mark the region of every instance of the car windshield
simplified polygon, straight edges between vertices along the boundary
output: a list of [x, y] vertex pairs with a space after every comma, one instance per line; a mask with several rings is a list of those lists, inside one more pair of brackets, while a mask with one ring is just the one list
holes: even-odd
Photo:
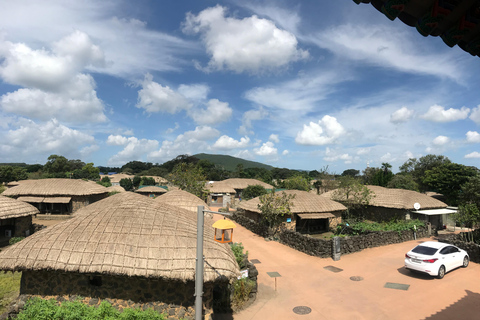
[[429, 247], [420, 245], [416, 247], [412, 250], [412, 252], [424, 255], [434, 255], [435, 253], [438, 249], [436, 248]]

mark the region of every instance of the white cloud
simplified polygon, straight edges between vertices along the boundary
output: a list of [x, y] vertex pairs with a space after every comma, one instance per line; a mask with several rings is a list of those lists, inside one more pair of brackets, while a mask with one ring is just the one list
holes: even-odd
[[178, 92], [186, 98], [193, 101], [202, 101], [206, 100], [210, 90], [209, 86], [202, 84], [193, 84], [191, 85], [181, 84], [178, 89]]
[[230, 108], [228, 103], [219, 101], [218, 99], [210, 99], [206, 105], [206, 109], [190, 109], [189, 114], [196, 123], [202, 125], [214, 125], [223, 122], [229, 121], [231, 117], [233, 112], [232, 108]]
[[2, 95], [0, 99], [0, 107], [3, 111], [42, 120], [47, 120], [54, 118], [72, 123], [95, 122], [103, 122], [107, 120], [104, 111], [103, 102], [97, 97], [95, 89], [96, 85], [91, 75], [80, 73], [84, 68], [90, 65], [101, 65], [104, 61], [102, 52], [98, 46], [94, 45], [85, 33], [77, 31], [55, 43], [51, 52], [45, 49], [33, 50], [25, 44], [16, 44], [9, 42], [0, 43], [0, 47], [5, 46], [4, 50], [0, 52], [0, 58], [4, 59], [0, 67], [0, 76], [3, 81], [19, 86], [26, 87]]
[[158, 148], [159, 143], [155, 140], [141, 139], [134, 137], [128, 137], [116, 136], [110, 135], [107, 140], [107, 144], [112, 145], [121, 145], [125, 146], [123, 150], [111, 157], [108, 161], [108, 165], [121, 165], [127, 162], [135, 160], [141, 160], [145, 154], [149, 153], [153, 151]]
[[442, 146], [448, 143], [451, 140], [448, 137], [439, 135], [441, 136], [437, 136], [433, 141], [433, 144], [437, 146]]
[[253, 154], [248, 150], [244, 150], [240, 151], [233, 155], [236, 157], [249, 160], [254, 160], [255, 158]]
[[55, 118], [43, 124], [38, 124], [31, 120], [21, 119], [17, 122], [11, 124], [11, 128], [16, 127], [3, 134], [3, 138], [0, 144], [0, 152], [4, 161], [17, 161], [27, 159], [31, 161], [39, 161], [51, 154], [61, 154], [67, 157], [80, 157], [81, 149], [95, 143], [94, 137], [77, 130], [72, 129], [60, 124]]
[[340, 154], [333, 150], [327, 147], [325, 153], [325, 157], [323, 158], [325, 161], [334, 162], [341, 160], [345, 162], [344, 163], [348, 164], [352, 162], [353, 158], [353, 157], [348, 154], [349, 153]]
[[[340, 56], [345, 57], [351, 60], [364, 62], [409, 73], [433, 75], [444, 78], [452, 78], [455, 80], [461, 80], [461, 74], [454, 63], [455, 59], [450, 56], [453, 54], [438, 54], [434, 51], [428, 52], [421, 50], [409, 33], [402, 28], [396, 28], [385, 24], [379, 25], [371, 24], [361, 25], [357, 24], [347, 24], [331, 27], [309, 37], [305, 37], [303, 40], [310, 41], [321, 47], [329, 50]], [[438, 67], [440, 64], [442, 68]]]
[[279, 138], [277, 134], [271, 134], [269, 138], [269, 140], [275, 143], [279, 143], [280, 142]]
[[426, 120], [436, 122], [449, 122], [466, 119], [468, 117], [470, 110], [469, 108], [463, 107], [461, 109], [457, 109], [451, 108], [446, 111], [444, 107], [437, 105], [432, 105], [429, 109], [425, 114], [420, 117]]
[[480, 153], [475, 151], [475, 152], [470, 153], [466, 155], [465, 154], [465, 158], [470, 159], [475, 159], [480, 158]]
[[175, 131], [180, 128], [179, 123], [177, 122], [175, 122], [175, 124], [174, 128], [169, 128], [164, 132], [168, 134], [175, 132], [173, 131]]
[[398, 123], [405, 122], [411, 119], [414, 113], [414, 110], [409, 110], [408, 108], [404, 107], [402, 107], [390, 115], [390, 122], [397, 124]]
[[219, 130], [206, 126], [200, 126], [195, 128], [195, 130], [186, 132], [177, 136], [174, 141], [164, 140], [159, 150], [153, 151], [149, 153], [147, 158], [151, 161], [160, 162], [170, 160], [180, 154], [193, 154], [201, 152], [207, 152], [212, 150], [209, 141], [217, 138], [220, 134]]
[[330, 144], [334, 143], [337, 139], [344, 135], [346, 132], [342, 125], [337, 122], [336, 118], [326, 115], [318, 123], [310, 122], [309, 125], [304, 125], [302, 131], [298, 132], [296, 137], [295, 142], [302, 145], [323, 145]]
[[289, 150], [285, 150], [282, 152], [282, 156], [283, 154], [284, 156], [289, 154]]
[[396, 160], [392, 155], [390, 152], [388, 152], [379, 158], [382, 163], [387, 162], [391, 162]]
[[250, 141], [250, 139], [246, 136], [241, 138], [240, 141], [234, 139], [226, 135], [222, 135], [214, 144], [213, 147], [215, 149], [219, 149], [228, 150], [240, 148], [245, 148], [249, 145]]
[[287, 66], [290, 62], [300, 60], [308, 57], [308, 52], [297, 48], [297, 40], [293, 34], [287, 31], [277, 28], [272, 21], [254, 16], [238, 19], [231, 17], [226, 17], [226, 9], [218, 5], [201, 11], [197, 16], [188, 12], [183, 27], [183, 32], [194, 34], [200, 33], [208, 54], [212, 57], [205, 70], [210, 71], [228, 69], [238, 73], [246, 72], [257, 73]]
[[356, 154], [359, 155], [365, 155], [370, 153], [371, 152], [371, 148], [361, 148], [357, 150]]
[[191, 103], [182, 95], [167, 86], [163, 87], [163, 86], [153, 81], [153, 77], [148, 73], [142, 83], [142, 89], [138, 91], [138, 101], [135, 107], [145, 109], [148, 113], [159, 112], [167, 112], [172, 114], [191, 108]]
[[256, 148], [253, 150], [256, 155], [265, 156], [273, 156], [277, 155], [277, 148], [274, 147], [274, 143], [270, 141], [268, 141], [264, 143], [263, 144], [260, 148]]
[[242, 119], [242, 124], [237, 131], [241, 134], [245, 135], [249, 134], [253, 134], [254, 133], [250, 130], [252, 127], [252, 122], [264, 119], [268, 114], [268, 112], [262, 108], [258, 108], [260, 109], [255, 109], [247, 111], [243, 114]]
[[476, 106], [478, 107], [472, 109], [472, 112], [470, 116], [470, 119], [475, 122], [475, 123], [480, 125], [480, 106]]
[[466, 134], [466, 138], [467, 142], [472, 143], [480, 143], [480, 134], [478, 132], [474, 131], [468, 131]]

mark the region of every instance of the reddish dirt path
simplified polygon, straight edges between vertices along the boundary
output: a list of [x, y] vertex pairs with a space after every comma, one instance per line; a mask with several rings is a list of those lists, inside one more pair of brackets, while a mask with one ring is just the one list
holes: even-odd
[[[364, 250], [358, 253], [342, 256], [340, 261], [336, 262], [329, 258], [323, 259], [304, 254], [276, 242], [266, 241], [237, 224], [233, 237], [235, 242], [242, 242], [249, 255], [249, 259], [258, 259], [261, 263], [256, 265], [259, 272], [259, 291], [257, 299], [248, 309], [234, 315], [234, 320], [265, 319], [382, 319], [436, 319], [480, 319], [480, 264], [471, 263], [467, 269], [461, 268], [448, 273], [442, 281], [425, 275], [411, 273], [403, 268], [404, 254], [419, 243], [431, 239], [424, 239]], [[411, 285], [407, 291], [394, 289], [383, 288], [387, 282]], [[295, 306], [308, 306], [313, 310], [307, 315], [298, 315], [293, 312]], [[275, 280], [266, 274], [276, 270], [281, 276], [277, 281], [277, 289], [275, 292]], [[336, 273], [323, 269], [326, 265], [343, 269], [343, 272]], [[353, 276], [360, 276], [365, 280], [359, 281], [349, 280]], [[215, 215], [214, 220], [222, 219], [220, 215]], [[462, 300], [446, 310], [441, 310]]]

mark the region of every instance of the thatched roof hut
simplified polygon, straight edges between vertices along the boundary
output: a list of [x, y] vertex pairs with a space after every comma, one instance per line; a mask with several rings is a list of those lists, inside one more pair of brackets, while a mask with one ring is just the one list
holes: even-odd
[[[38, 232], [13, 246], [0, 252], [0, 269], [9, 271], [42, 270], [96, 274], [103, 274], [171, 279], [186, 281], [194, 279], [196, 251], [196, 215], [177, 207], [167, 205], [159, 201], [150, 201], [143, 196], [128, 192], [124, 192], [112, 196], [81, 209], [73, 218]], [[227, 245], [220, 244], [214, 241], [214, 232], [212, 228], [205, 228], [204, 255], [207, 261], [204, 278], [206, 282], [215, 280], [221, 273], [229, 278], [237, 276], [238, 266], [231, 250]]]
[[[389, 208], [396, 209], [414, 210], [414, 204], [419, 202], [421, 209], [433, 209], [446, 208], [447, 204], [425, 194], [410, 190], [387, 188], [379, 186], [367, 185], [368, 189], [373, 192], [373, 196], [369, 203], [370, 206]], [[330, 199], [336, 199], [340, 201], [344, 200], [341, 194], [337, 192], [338, 189], [327, 192], [321, 195], [322, 197], [326, 197]]]
[[169, 191], [155, 199], [158, 202], [178, 207], [187, 210], [191, 212], [197, 213], [197, 206], [204, 206], [204, 210], [211, 210], [208, 206], [203, 200], [196, 196], [186, 191], [182, 190], [175, 190], [173, 191]]
[[[347, 209], [344, 205], [326, 198], [305, 191], [295, 190], [288, 190], [284, 191], [276, 191], [277, 194], [284, 192], [289, 195], [296, 195], [292, 201], [292, 205], [290, 210], [291, 214], [291, 218], [285, 216], [285, 228], [294, 229], [298, 232], [314, 233], [326, 231], [341, 223], [341, 214]], [[260, 203], [260, 197], [239, 203], [239, 208], [244, 210], [247, 217], [257, 221], [261, 221], [261, 212], [258, 206]]]
[[126, 190], [122, 187], [118, 185], [114, 186], [107, 187], [107, 189], [109, 193], [112, 192], [125, 192]]
[[144, 186], [134, 191], [137, 193], [139, 193], [145, 195], [153, 195], [158, 196], [167, 192], [167, 190], [161, 187], [155, 186]]
[[0, 195], [0, 220], [29, 216], [39, 213], [38, 209], [31, 205], [22, 201], [17, 200], [7, 197]]
[[216, 184], [224, 184], [233, 188], [242, 190], [252, 185], [259, 185], [265, 188], [266, 189], [273, 189], [273, 186], [256, 179], [238, 178], [232, 178], [221, 181], [213, 183]]
[[79, 179], [40, 179], [38, 180], [24, 180], [17, 186], [10, 188], [3, 192], [3, 195], [15, 197], [24, 196], [84, 196], [104, 194], [108, 192], [105, 187], [90, 181], [86, 181]]
[[206, 182], [205, 187], [209, 193], [228, 194], [235, 194], [236, 192], [234, 188], [228, 184], [221, 181], [219, 182]]

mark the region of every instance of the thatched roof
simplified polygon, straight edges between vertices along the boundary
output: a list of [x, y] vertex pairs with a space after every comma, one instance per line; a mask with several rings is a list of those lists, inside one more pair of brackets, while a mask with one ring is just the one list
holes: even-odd
[[140, 188], [134, 192], [141, 193], [166, 193], [167, 191], [167, 190], [161, 187], [155, 186], [148, 186]]
[[205, 187], [209, 193], [224, 193], [235, 194], [236, 192], [234, 188], [227, 184], [221, 181], [219, 182], [212, 182], [214, 183], [208, 182], [206, 183]]
[[167, 193], [163, 194], [155, 199], [155, 201], [164, 203], [170, 205], [185, 209], [191, 212], [197, 213], [197, 206], [203, 206], [207, 210], [211, 210], [208, 206], [203, 200], [196, 196], [186, 191], [180, 190], [175, 190], [173, 191], [168, 191]]
[[256, 179], [236, 178], [232, 178], [221, 181], [215, 183], [221, 183], [229, 186], [235, 189], [244, 189], [252, 185], [259, 185], [267, 189], [273, 189], [273, 186]]
[[[196, 254], [196, 215], [188, 211], [161, 203], [131, 192], [123, 192], [96, 202], [79, 210], [73, 218], [40, 231], [20, 242], [0, 252], [0, 270], [12, 271], [33, 270], [52, 270], [64, 272], [94, 273], [155, 278], [173, 279], [186, 281], [194, 279]], [[218, 273], [230, 278], [237, 276], [238, 266], [230, 246], [214, 242], [214, 229], [206, 224], [205, 228], [204, 253], [207, 262], [205, 266], [205, 281], [212, 281], [218, 277]]]
[[114, 186], [107, 187], [107, 191], [110, 192], [125, 192], [126, 190], [122, 187], [118, 185]]
[[22, 201], [17, 200], [7, 197], [0, 195], [0, 220], [5, 219], [15, 218], [27, 216], [32, 215], [39, 213], [38, 209], [31, 205]]
[[[323, 213], [328, 212], [343, 211], [347, 209], [344, 205], [326, 198], [304, 191], [294, 190], [286, 190], [285, 193], [289, 194], [295, 194], [295, 198], [292, 200], [293, 206], [291, 209], [291, 213], [299, 214], [306, 213]], [[243, 201], [239, 204], [239, 208], [250, 211], [260, 213], [262, 212], [257, 208], [260, 203], [260, 196], [255, 198], [247, 201]], [[275, 193], [282, 193], [282, 191], [278, 191]]]
[[[414, 210], [414, 204], [419, 203], [422, 209], [429, 209], [446, 208], [448, 205], [440, 201], [425, 194], [410, 190], [387, 188], [378, 186], [368, 185], [367, 188], [375, 194], [369, 202], [369, 205], [373, 206], [398, 209]], [[332, 190], [320, 196], [334, 199], [336, 190]]]
[[118, 174], [106, 175], [100, 175], [100, 178], [108, 177], [110, 179], [111, 183], [119, 183], [121, 179], [127, 178], [133, 180], [134, 176], [134, 175], [119, 173]]
[[37, 180], [24, 180], [17, 186], [10, 188], [3, 192], [3, 195], [8, 196], [84, 196], [107, 193], [108, 192], [107, 188], [91, 181], [86, 181], [79, 179], [41, 179]]

